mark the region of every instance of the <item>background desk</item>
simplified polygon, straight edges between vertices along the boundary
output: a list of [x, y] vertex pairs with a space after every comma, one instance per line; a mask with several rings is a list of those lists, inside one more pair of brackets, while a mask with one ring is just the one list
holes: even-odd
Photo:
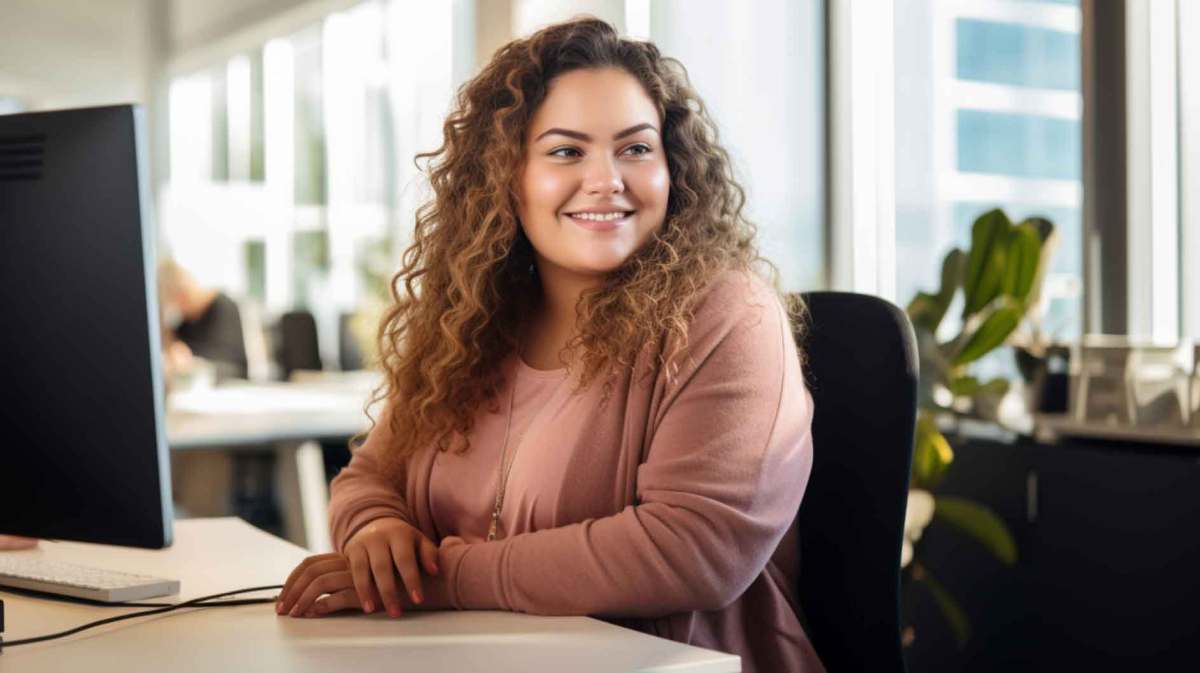
[[[543, 617], [488, 611], [409, 613], [399, 619], [350, 613], [322, 619], [295, 619], [277, 616], [270, 604], [186, 611], [109, 625], [65, 639], [15, 648], [0, 654], [0, 672], [87, 671], [91, 673], [153, 671], [365, 671], [406, 670], [426, 673], [476, 671], [494, 673], [569, 670], [573, 673], [600, 673], [636, 671], [671, 673], [732, 673], [741, 670], [739, 657], [676, 643], [585, 617]], [[43, 543], [40, 550], [2, 553], [41, 554], [57, 559], [181, 579], [181, 594], [166, 603], [248, 586], [280, 584], [307, 551], [262, 532], [235, 518], [177, 521], [174, 547], [159, 552], [74, 543]], [[0, 591], [7, 607], [7, 641], [61, 630], [126, 611], [122, 608], [99, 607], [31, 597]]]
[[344, 441], [369, 427], [364, 406], [377, 379], [375, 375], [322, 375], [299, 382], [230, 384], [208, 390], [173, 393], [168, 400], [168, 443], [173, 452], [207, 449], [229, 449], [256, 446], [276, 453], [276, 481], [285, 537], [300, 545], [317, 552], [331, 550], [327, 519], [328, 491], [321, 448], [318, 442], [322, 440]]

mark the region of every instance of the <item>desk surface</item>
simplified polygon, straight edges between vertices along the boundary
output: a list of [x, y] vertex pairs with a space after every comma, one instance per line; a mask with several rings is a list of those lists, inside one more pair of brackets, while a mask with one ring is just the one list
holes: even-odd
[[1093, 421], [1080, 421], [1067, 414], [1039, 414], [1036, 419], [1036, 429], [1035, 436], [1040, 440], [1053, 443], [1060, 437], [1074, 437], [1115, 441], [1135, 442], [1147, 444], [1166, 444], [1182, 447], [1200, 449], [1200, 424], [1192, 427], [1178, 426], [1149, 427], [1110, 425]]
[[[411, 613], [399, 619], [348, 613], [324, 619], [294, 619], [276, 616], [270, 604], [171, 613], [100, 627], [65, 639], [14, 648], [0, 655], [0, 672], [81, 671], [103, 672], [252, 670], [257, 671], [410, 670], [434, 673], [442, 671], [488, 671], [492, 673], [570, 670], [574, 673], [633, 671], [684, 673], [727, 673], [741, 670], [738, 657], [668, 641], [585, 617], [545, 617], [486, 611]], [[181, 579], [181, 600], [242, 587], [279, 584], [307, 552], [234, 518], [176, 521], [175, 546], [162, 552], [63, 542], [43, 543], [38, 550], [0, 553], [36, 554], [95, 566]], [[6, 641], [41, 635], [121, 613], [126, 610], [50, 600], [0, 591], [7, 607]]]
[[331, 438], [344, 439], [367, 429], [370, 422], [363, 410], [377, 379], [372, 376], [348, 376], [288, 383], [234, 383], [206, 390], [171, 393], [168, 399], [167, 419], [168, 443], [173, 450], [259, 444], [268, 445], [283, 441], [300, 441]]

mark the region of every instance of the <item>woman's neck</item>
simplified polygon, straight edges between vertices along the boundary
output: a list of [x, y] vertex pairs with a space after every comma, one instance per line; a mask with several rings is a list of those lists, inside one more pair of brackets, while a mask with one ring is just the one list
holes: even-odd
[[577, 333], [577, 316], [576, 307], [583, 292], [598, 285], [601, 280], [572, 273], [550, 264], [539, 261], [538, 267], [542, 293], [529, 325], [522, 351], [526, 363], [538, 369], [556, 369], [567, 365], [558, 357], [561, 351]]

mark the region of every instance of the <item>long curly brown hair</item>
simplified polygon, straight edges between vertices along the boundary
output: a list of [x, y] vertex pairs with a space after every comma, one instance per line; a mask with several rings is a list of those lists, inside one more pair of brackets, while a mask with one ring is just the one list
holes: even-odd
[[[474, 415], [483, 403], [492, 408], [504, 383], [500, 363], [515, 351], [521, 324], [529, 318], [541, 291], [532, 246], [519, 225], [517, 203], [529, 123], [555, 77], [580, 68], [619, 68], [635, 77], [658, 109], [670, 178], [669, 200], [663, 226], [599, 286], [582, 294], [577, 305], [577, 335], [567, 344], [567, 358], [580, 390], [603, 377], [606, 393], [614, 373], [630, 367], [647, 344], [663, 345], [658, 362], [670, 372], [686, 347], [686, 333], [697, 300], [711, 278], [728, 269], [755, 270], [778, 291], [778, 270], [757, 253], [754, 225], [743, 216], [744, 192], [734, 179], [728, 153], [718, 143], [717, 130], [678, 60], [662, 56], [655, 44], [621, 38], [611, 25], [595, 18], [581, 18], [549, 27], [503, 46], [477, 76], [459, 88], [453, 110], [444, 123], [442, 147], [416, 156], [424, 161], [434, 197], [417, 211], [414, 237], [391, 284], [393, 302], [378, 330], [380, 362], [386, 376], [373, 401], [387, 400], [394, 439], [386, 457], [393, 474], [411, 453], [425, 446], [468, 448]], [[785, 301], [792, 313], [800, 309]]]

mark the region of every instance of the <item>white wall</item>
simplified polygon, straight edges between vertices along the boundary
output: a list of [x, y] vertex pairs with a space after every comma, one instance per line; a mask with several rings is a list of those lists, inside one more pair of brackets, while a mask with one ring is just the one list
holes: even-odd
[[169, 7], [169, 30], [171, 50], [175, 53], [191, 50], [222, 39], [237, 31], [306, 4], [311, 4], [311, 0], [167, 0]]
[[526, 36], [548, 24], [564, 21], [580, 15], [591, 15], [611, 23], [619, 33], [625, 33], [625, 0], [512, 0], [511, 27], [514, 36]]
[[24, 101], [27, 109], [46, 109], [148, 101], [153, 73], [152, 0], [4, 0], [0, 21], [0, 95], [16, 97]]

